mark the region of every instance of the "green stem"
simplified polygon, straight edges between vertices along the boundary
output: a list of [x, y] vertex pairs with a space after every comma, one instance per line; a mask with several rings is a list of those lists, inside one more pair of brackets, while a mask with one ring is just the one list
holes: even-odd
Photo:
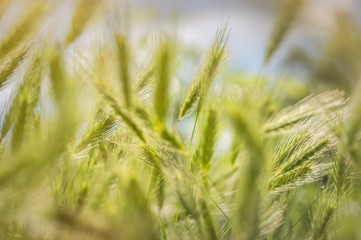
[[178, 127], [180, 123], [181, 118], [180, 120], [179, 118], [176, 124], [176, 129], [178, 132]]
[[177, 228], [178, 218], [179, 210], [179, 206], [176, 213], [175, 225], [174, 226], [174, 231], [172, 239], [173, 240], [175, 239], [176, 232]]
[[191, 137], [189, 146], [189, 150], [191, 150], [191, 147], [194, 134], [196, 126], [198, 119], [198, 115], [199, 117], [198, 111], [196, 117], [196, 118], [193, 128]]

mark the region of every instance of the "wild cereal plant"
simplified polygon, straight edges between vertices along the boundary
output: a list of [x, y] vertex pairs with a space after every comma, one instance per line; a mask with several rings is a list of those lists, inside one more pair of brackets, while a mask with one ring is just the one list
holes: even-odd
[[[103, 21], [106, 1], [76, 1], [72, 22], [64, 39], [58, 39], [51, 33], [54, 19], [49, 18], [58, 6], [45, 2], [40, 2], [24, 12], [20, 18], [2, 38], [0, 45], [0, 82], [2, 92], [11, 91], [10, 97], [2, 108], [0, 156], [0, 239], [269, 239], [359, 239], [361, 234], [359, 175], [361, 166], [360, 137], [361, 126], [360, 85], [350, 95], [336, 89], [313, 94], [296, 103], [291, 103], [281, 82], [269, 83], [265, 74], [245, 82], [245, 77], [230, 73], [230, 81], [225, 81], [220, 73], [228, 52], [227, 47], [230, 31], [227, 24], [219, 28], [187, 91], [175, 94], [174, 87], [178, 80], [178, 62], [188, 60], [179, 57], [182, 50], [172, 34], [158, 34], [157, 43], [145, 65], [140, 67], [134, 60], [135, 49], [127, 32], [106, 28], [110, 36], [106, 43], [96, 42], [90, 49], [82, 50], [79, 45], [94, 21], [108, 27]], [[265, 64], [269, 61], [288, 32], [303, 1], [286, 1], [272, 35], [265, 57]], [[0, 1], [1, 17], [11, 1]], [[215, 90], [214, 82], [221, 86]]]

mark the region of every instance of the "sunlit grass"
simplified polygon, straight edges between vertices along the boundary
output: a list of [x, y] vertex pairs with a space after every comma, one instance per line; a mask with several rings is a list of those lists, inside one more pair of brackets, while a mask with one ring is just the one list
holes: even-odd
[[[182, 49], [173, 35], [166, 33], [157, 34], [157, 45], [150, 52], [148, 62], [139, 67], [134, 60], [134, 48], [127, 32], [117, 32], [101, 19], [100, 23], [112, 34], [107, 44], [99, 43], [85, 53], [75, 48], [105, 5], [105, 1], [77, 1], [69, 30], [64, 39], [54, 39], [52, 34], [39, 34], [39, 30], [53, 12], [52, 6], [41, 3], [26, 11], [3, 38], [0, 44], [0, 86], [3, 90], [12, 87], [11, 97], [3, 109], [0, 152], [0, 239], [358, 239], [361, 234], [359, 175], [361, 164], [360, 138], [361, 118], [360, 86], [355, 83], [353, 91], [330, 89], [320, 92], [310, 89], [311, 94], [300, 100], [294, 99], [288, 90], [291, 82], [283, 81], [269, 82], [267, 74], [251, 77], [232, 72], [222, 75], [229, 54], [228, 41], [231, 30], [227, 24], [216, 27], [214, 39], [209, 39], [209, 49], [185, 92], [174, 92], [175, 85], [179, 84], [177, 66], [188, 58], [180, 58]], [[289, 32], [304, 1], [287, 1], [273, 30], [268, 49], [265, 54], [265, 68]], [[1, 16], [9, 1], [1, 1]], [[307, 87], [307, 82], [300, 82], [298, 86]]]

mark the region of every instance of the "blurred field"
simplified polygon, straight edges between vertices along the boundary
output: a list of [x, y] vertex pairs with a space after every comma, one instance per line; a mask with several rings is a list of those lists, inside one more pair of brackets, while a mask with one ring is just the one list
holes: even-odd
[[[130, 3], [100, 0], [54, 1], [22, 1], [0, 0], [0, 88], [1, 108], [0, 161], [0, 239], [276, 239], [361, 239], [361, 209], [360, 175], [361, 163], [361, 87], [360, 83], [361, 35], [357, 11], [360, 7], [356, 1], [331, 1], [326, 9], [323, 1], [283, 0], [271, 4], [264, 1], [227, 1], [224, 5], [212, 0], [208, 5], [203, 1], [195, 3], [189, 1], [169, 3], [135, 1]], [[317, 8], [325, 11], [318, 15]]]

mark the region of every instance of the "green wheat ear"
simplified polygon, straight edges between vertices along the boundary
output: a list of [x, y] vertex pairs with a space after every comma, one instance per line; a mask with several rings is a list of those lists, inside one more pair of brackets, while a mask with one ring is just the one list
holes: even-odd
[[202, 134], [198, 148], [199, 149], [201, 161], [201, 165], [206, 174], [207, 170], [208, 171], [211, 165], [211, 160], [214, 152], [215, 144], [217, 140], [218, 128], [218, 114], [216, 110], [212, 107], [210, 107], [210, 109], [206, 112], [208, 112], [206, 121], [204, 125]]
[[[21, 87], [19, 89], [16, 97], [14, 106], [18, 108], [17, 111], [19, 112], [12, 112], [15, 110], [11, 107], [9, 115], [13, 118], [14, 124], [12, 131], [12, 145], [13, 149], [15, 149], [26, 140], [28, 139], [30, 134], [34, 131], [36, 118], [36, 114], [35, 110], [39, 103], [42, 80], [43, 80], [43, 65], [41, 57], [36, 53], [35, 56], [32, 60]], [[5, 126], [8, 123], [4, 122]]]
[[98, 107], [94, 118], [92, 122], [89, 123], [90, 125], [80, 139], [74, 149], [73, 154], [75, 155], [83, 150], [89, 146], [89, 148], [91, 148], [95, 147], [95, 145], [104, 140], [104, 138], [114, 132], [116, 128], [116, 124], [115, 121], [114, 116], [109, 113], [102, 108]]
[[5, 36], [0, 44], [0, 61], [2, 61], [13, 51], [24, 45], [28, 44], [29, 39], [35, 35], [36, 31], [40, 28], [41, 24], [44, 19], [46, 11], [46, 7], [45, 3], [41, 1], [37, 1], [37, 3], [28, 10], [24, 14], [11, 29], [7, 35]]
[[69, 45], [75, 41], [82, 33], [84, 31], [95, 12], [100, 5], [102, 1], [100, 0], [77, 0], [77, 4], [75, 12], [72, 20], [71, 27], [71, 28], [66, 37], [66, 45]]
[[0, 19], [2, 18], [6, 10], [11, 2], [11, 0], [1, 0], [0, 3]]
[[147, 143], [147, 142], [144, 131], [143, 130], [139, 123], [136, 119], [133, 113], [123, 108], [119, 103], [112, 95], [110, 92], [109, 87], [103, 83], [96, 83], [96, 86], [101, 95], [106, 103], [112, 108], [116, 116], [119, 116], [123, 121], [136, 135], [142, 142]]
[[186, 98], [181, 108], [179, 116], [179, 120], [190, 114], [195, 110], [200, 111], [202, 99], [206, 97], [207, 93], [213, 82], [225, 57], [225, 53], [227, 42], [229, 36], [229, 32], [227, 30], [227, 25], [225, 25], [219, 29], [218, 29], [215, 37], [206, 57], [203, 61], [199, 70], [197, 77], [188, 93]]
[[[31, 128], [32, 121], [34, 121], [35, 115], [34, 110], [38, 104], [43, 73], [43, 69], [40, 55], [37, 53], [32, 56], [31, 63], [27, 68], [23, 81], [16, 84], [20, 85], [13, 91], [14, 97], [11, 103], [10, 109], [5, 115], [1, 131], [1, 139], [3, 139], [12, 127], [14, 127], [13, 131], [19, 128], [23, 128], [25, 129], [17, 130], [18, 134], [24, 134], [21, 132], [31, 132], [31, 130], [26, 128]], [[7, 68], [8, 73], [12, 72]], [[13, 133], [13, 138], [17, 135]], [[24, 122], [26, 119], [26, 125]], [[20, 55], [23, 57], [23, 54]]]
[[156, 84], [154, 96], [154, 104], [153, 102], [154, 107], [157, 117], [159, 123], [164, 124], [165, 122], [170, 100], [168, 95], [169, 93], [169, 88], [171, 85], [171, 81], [174, 62], [174, 47], [171, 42], [171, 39], [165, 39], [160, 42], [157, 50], [155, 62], [156, 61], [154, 68], [156, 75]]
[[0, 71], [0, 89], [5, 86], [7, 82], [16, 71], [19, 66], [20, 66], [22, 62], [26, 57], [27, 54], [29, 50], [29, 47], [25, 47], [15, 52], [14, 51], [10, 59], [3, 63], [3, 65]]
[[128, 109], [130, 109], [132, 105], [132, 92], [129, 69], [130, 56], [129, 55], [129, 46], [127, 38], [125, 35], [117, 35], [116, 38], [116, 42], [118, 54], [119, 70], [120, 74], [119, 75], [122, 88], [122, 92], [124, 97], [125, 104]]

